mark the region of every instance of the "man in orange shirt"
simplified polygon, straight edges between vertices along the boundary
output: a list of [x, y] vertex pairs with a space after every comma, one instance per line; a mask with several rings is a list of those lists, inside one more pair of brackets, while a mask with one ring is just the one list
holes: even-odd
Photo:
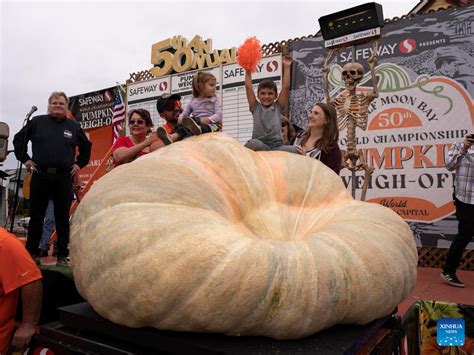
[[157, 99], [156, 107], [160, 116], [165, 122], [162, 126], [157, 129], [157, 134], [161, 141], [156, 142], [151, 146], [151, 151], [158, 149], [175, 141], [183, 139], [193, 135], [190, 131], [182, 125], [178, 125], [178, 118], [183, 111], [181, 103], [181, 96], [177, 94], [164, 94]]
[[[0, 227], [0, 355], [5, 355], [10, 344], [13, 349], [24, 350], [28, 345], [32, 336], [38, 331], [38, 322], [40, 317], [42, 300], [42, 276], [40, 271], [31, 257], [21, 242], [13, 235], [9, 233], [4, 229]], [[23, 308], [23, 315], [22, 320], [18, 327], [14, 330], [17, 305], [20, 294]]]

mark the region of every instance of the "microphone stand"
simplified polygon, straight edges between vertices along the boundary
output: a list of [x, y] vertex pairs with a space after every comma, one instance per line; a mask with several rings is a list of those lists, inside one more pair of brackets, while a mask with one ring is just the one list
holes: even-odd
[[[18, 201], [19, 189], [21, 181], [22, 163], [21, 161], [18, 161], [17, 168], [17, 172], [15, 192], [13, 201], [12, 206], [12, 212], [11, 217], [10, 232], [13, 233], [13, 230], [14, 224]], [[29, 122], [31, 115], [37, 110], [31, 110], [26, 116], [21, 129], [23, 129]], [[22, 152], [26, 147], [27, 149], [27, 142], [26, 135], [24, 135], [22, 140], [21, 142], [21, 146]]]

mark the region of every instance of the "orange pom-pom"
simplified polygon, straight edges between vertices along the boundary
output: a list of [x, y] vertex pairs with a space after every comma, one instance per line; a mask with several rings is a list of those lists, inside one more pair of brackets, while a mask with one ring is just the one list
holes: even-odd
[[261, 59], [262, 55], [261, 48], [259, 40], [255, 37], [251, 37], [246, 39], [244, 43], [238, 48], [237, 56], [237, 60], [240, 66], [245, 69], [253, 73], [257, 70], [257, 66]]

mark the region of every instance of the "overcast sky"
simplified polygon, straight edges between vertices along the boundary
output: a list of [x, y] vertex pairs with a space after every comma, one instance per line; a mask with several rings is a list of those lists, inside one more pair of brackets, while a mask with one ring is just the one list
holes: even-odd
[[[21, 127], [26, 115], [33, 105], [38, 107], [36, 114], [46, 113], [48, 96], [57, 89], [72, 96], [106, 88], [126, 81], [131, 73], [151, 68], [150, 57], [152, 44], [176, 35], [181, 35], [191, 40], [196, 34], [206, 39], [211, 37], [213, 49], [237, 47], [248, 37], [255, 36], [264, 44], [314, 34], [319, 30], [318, 18], [325, 15], [370, 1], [315, 0], [309, 1], [197, 1], [87, 1], [10, 1], [0, 0], [1, 48], [0, 56], [1, 68], [0, 121], [7, 122], [10, 128], [9, 146], [11, 150], [13, 136]], [[383, 6], [384, 18], [389, 19], [407, 14], [419, 1], [397, 0], [377, 0]], [[2, 168], [16, 168], [16, 160], [11, 153]]]

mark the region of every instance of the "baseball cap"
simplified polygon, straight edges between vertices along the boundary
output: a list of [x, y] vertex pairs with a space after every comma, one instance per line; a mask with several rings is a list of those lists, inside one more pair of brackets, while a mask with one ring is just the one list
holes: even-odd
[[178, 103], [181, 99], [181, 96], [177, 94], [164, 94], [157, 99], [156, 107], [158, 112], [160, 113], [164, 112], [166, 108], [171, 108], [170, 103], [174, 109], [175, 104], [171, 102], [174, 101], [178, 101]]

